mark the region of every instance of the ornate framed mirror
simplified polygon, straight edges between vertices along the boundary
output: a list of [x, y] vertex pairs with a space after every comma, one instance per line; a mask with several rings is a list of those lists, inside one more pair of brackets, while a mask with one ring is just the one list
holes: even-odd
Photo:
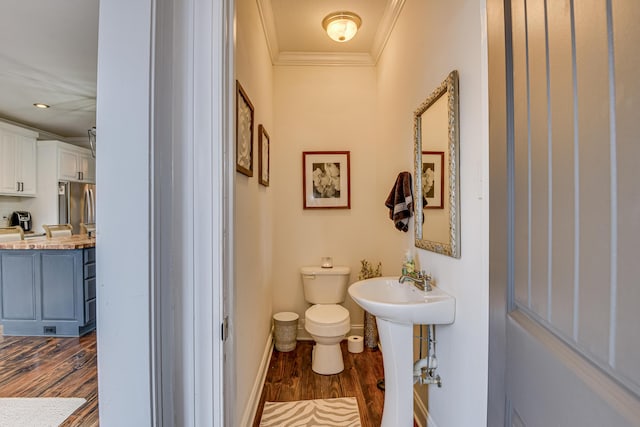
[[459, 171], [459, 124], [458, 73], [455, 69], [426, 99], [414, 112], [415, 192], [415, 246], [442, 254], [460, 258]]

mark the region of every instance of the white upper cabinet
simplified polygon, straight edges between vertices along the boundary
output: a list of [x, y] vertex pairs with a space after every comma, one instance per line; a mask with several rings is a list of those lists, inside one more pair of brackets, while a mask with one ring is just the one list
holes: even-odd
[[62, 180], [78, 181], [80, 178], [78, 162], [78, 156], [76, 152], [61, 148], [58, 148], [58, 168], [59, 174], [58, 178]]
[[92, 183], [95, 183], [95, 160], [88, 149], [73, 146], [68, 144], [58, 143], [58, 179], [62, 180]]
[[15, 141], [15, 136], [4, 132], [0, 128], [0, 192], [3, 194], [13, 194], [19, 190], [19, 185], [16, 179], [16, 165], [17, 147]]
[[0, 194], [4, 195], [23, 196], [36, 196], [36, 143], [37, 133], [21, 128], [3, 123], [0, 123]]
[[95, 183], [95, 160], [89, 151], [81, 154], [79, 158], [80, 162], [80, 168], [81, 174], [83, 181], [89, 182], [91, 183]]
[[37, 167], [36, 139], [22, 136], [18, 136], [18, 149], [17, 176], [18, 180], [21, 184], [21, 193], [24, 195], [36, 195]]

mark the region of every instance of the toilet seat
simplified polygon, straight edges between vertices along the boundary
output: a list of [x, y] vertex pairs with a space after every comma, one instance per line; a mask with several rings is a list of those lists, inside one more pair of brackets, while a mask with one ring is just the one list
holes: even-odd
[[312, 335], [323, 337], [336, 337], [344, 335], [350, 330], [350, 322], [349, 311], [345, 308], [336, 304], [319, 304], [313, 306], [306, 310], [305, 315], [305, 329]]

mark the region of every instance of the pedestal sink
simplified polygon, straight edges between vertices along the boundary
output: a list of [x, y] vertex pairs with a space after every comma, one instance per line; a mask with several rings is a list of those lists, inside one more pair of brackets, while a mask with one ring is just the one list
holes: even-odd
[[385, 399], [381, 427], [413, 427], [413, 324], [452, 324], [455, 317], [455, 298], [436, 287], [431, 291], [420, 291], [409, 282], [400, 283], [397, 277], [379, 277], [356, 282], [349, 287], [348, 291], [353, 300], [363, 309], [376, 316], [379, 335], [382, 347], [385, 378]]

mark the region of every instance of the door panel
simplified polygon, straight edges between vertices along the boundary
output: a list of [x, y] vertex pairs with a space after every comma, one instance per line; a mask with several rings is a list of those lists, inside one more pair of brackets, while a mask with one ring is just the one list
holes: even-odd
[[628, 56], [625, 52], [637, 52], [638, 34], [638, 22], [640, 22], [640, 2], [613, 0], [613, 18], [616, 25], [614, 35], [615, 65], [616, 127], [617, 155], [616, 160], [617, 166], [616, 183], [618, 188], [617, 233], [618, 254], [617, 259], [617, 305], [615, 339], [616, 345], [612, 362], [627, 381], [635, 386], [636, 393], [640, 388], [640, 370], [638, 366], [640, 359], [640, 329], [638, 325], [638, 304], [640, 300], [640, 287], [638, 283], [638, 255], [640, 251], [640, 187], [638, 183], [638, 174], [640, 170], [640, 144], [638, 144], [638, 123], [640, 123], [640, 82], [638, 75], [640, 60], [637, 54]]
[[[574, 113], [571, 23], [570, 5], [568, 1], [547, 2], [548, 15], [549, 65], [550, 74], [554, 77], [549, 82], [551, 96], [549, 101], [551, 120], [549, 125], [551, 132], [551, 173], [553, 185], [551, 204], [551, 254], [563, 254], [563, 257], [551, 257], [551, 299], [554, 303], [551, 307], [549, 321], [557, 327], [560, 333], [567, 337], [573, 337], [574, 309], [574, 279], [575, 235], [575, 201], [573, 195], [575, 184], [574, 175], [576, 171], [574, 159], [576, 135], [573, 126], [567, 124], [573, 123]], [[552, 143], [560, 140], [564, 143]]]
[[74, 251], [56, 251], [51, 253], [43, 252], [41, 256], [42, 280], [42, 320], [77, 320], [79, 316], [77, 304], [77, 292], [76, 273], [81, 267], [81, 255]]
[[530, 296], [529, 275], [528, 268], [529, 238], [528, 191], [529, 181], [527, 172], [529, 168], [528, 161], [529, 142], [528, 127], [528, 85], [526, 15], [525, 5], [522, 1], [513, 3], [512, 7], [513, 25], [513, 52], [512, 56], [513, 78], [513, 95], [514, 169], [522, 173], [515, 173], [514, 186], [516, 201], [514, 205], [515, 224], [514, 229], [516, 234], [515, 243], [515, 300], [525, 306], [529, 306]]
[[[616, 0], [513, 0], [503, 3], [489, 0], [487, 9], [503, 12], [506, 38], [502, 47], [490, 28], [490, 71], [498, 68], [492, 65], [492, 43], [504, 51], [506, 75], [490, 75], [490, 87], [506, 80], [506, 111], [490, 106], [491, 168], [502, 175], [491, 174], [491, 292], [489, 425], [528, 426], [640, 426], [640, 301], [640, 261], [640, 192], [638, 176], [640, 169], [640, 85], [637, 78], [640, 2]], [[494, 113], [501, 114], [507, 124], [501, 135], [494, 128], [505, 124]], [[504, 360], [504, 372], [491, 360]]]
[[39, 278], [37, 270], [37, 254], [26, 251], [15, 251], [15, 253], [5, 251], [0, 257], [0, 294], [2, 297], [2, 310], [1, 317], [6, 320], [37, 320], [37, 315], [36, 311], [37, 303], [37, 286]]
[[608, 61], [606, 16], [605, 1], [601, 0], [575, 1], [575, 39], [577, 78], [578, 126], [576, 130], [579, 136], [578, 158], [579, 166], [579, 188], [575, 189], [579, 199], [579, 272], [577, 338], [579, 345], [603, 363], [608, 360], [610, 303], [610, 262], [611, 210], [610, 163]]
[[[549, 301], [547, 296], [548, 290], [548, 226], [549, 194], [547, 190], [549, 183], [548, 171], [550, 162], [548, 156], [550, 142], [548, 136], [548, 110], [546, 67], [544, 0], [526, 0], [528, 83], [529, 90], [528, 103], [529, 122], [527, 128], [529, 137], [528, 146], [528, 170], [516, 170], [516, 174], [529, 174], [529, 190], [522, 195], [527, 197], [527, 207], [529, 226], [529, 254], [528, 264], [530, 293], [529, 308], [542, 318], [548, 318]], [[524, 259], [522, 265], [528, 265]]]
[[16, 173], [17, 173], [16, 166], [17, 147], [16, 136], [8, 133], [3, 132], [0, 129], [0, 192], [7, 193], [16, 193], [18, 188], [17, 186]]
[[517, 411], [518, 417], [512, 417], [513, 425], [521, 425], [529, 427], [570, 426], [618, 427], [639, 426], [640, 420], [637, 398], [622, 388], [607, 375], [600, 371], [573, 351], [569, 350], [564, 342], [557, 338], [521, 312], [517, 310], [512, 312], [507, 322], [507, 338], [511, 352], [507, 368], [507, 388], [510, 392], [510, 401], [513, 412]]

